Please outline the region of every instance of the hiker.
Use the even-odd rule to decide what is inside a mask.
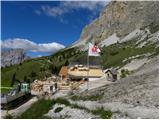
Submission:
[[[112,80],[110,75],[109,74],[108,72],[107,75],[108,81],[111,81]]]
[[[56,92],[58,90],[57,83],[56,81],[55,86],[55,87]]]

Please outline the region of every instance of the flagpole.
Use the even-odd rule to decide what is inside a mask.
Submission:
[[[100,50],[95,43],[95,45],[93,45],[90,43],[88,43],[88,50],[87,63],[88,68],[87,73],[87,90],[89,90],[89,73],[90,69],[89,60],[89,56],[101,56],[99,54]]]
[[[88,54],[87,61],[88,70],[87,73],[87,90],[89,90],[89,69],[90,71],[89,64],[89,56]]]
[[[90,71],[89,64],[89,48],[90,50],[89,46],[89,42],[88,45],[88,49],[87,62],[87,68],[88,66],[87,73],[87,90],[89,90],[89,69]]]

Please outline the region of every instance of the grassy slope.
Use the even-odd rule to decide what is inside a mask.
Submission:
[[[16,76],[18,80],[22,80],[24,77],[24,75],[28,75],[27,76],[32,72],[30,71],[38,72],[40,69],[40,63],[35,61],[29,61],[25,62],[21,65],[16,65],[9,67],[8,67],[4,69],[2,69],[2,81],[1,85],[4,86],[8,86],[10,85],[10,81],[8,81],[12,79],[12,75],[14,74],[15,71],[17,74],[17,76]]]
[[[17,118],[20,119],[44,119],[48,117],[42,116],[45,114],[50,110],[55,103],[53,102],[55,101],[42,99],[40,100],[35,103],[28,109]]]
[[[155,49],[155,45],[157,44],[149,44],[141,48],[137,48],[134,43],[134,41],[129,41],[124,43],[118,44],[114,44],[110,46],[106,47],[105,46],[102,50],[102,65],[104,68],[113,67],[120,66],[120,67],[124,65],[125,63],[122,62],[124,59],[132,56],[145,54],[146,53],[151,53],[155,52],[158,53],[158,49]]]
[[[37,58],[31,59],[27,61],[25,61],[21,64],[19,64],[4,68],[1,71],[1,86],[4,87],[10,87],[12,76],[15,72],[17,73],[16,76],[17,79],[21,81],[23,81],[25,75],[26,76],[32,80],[32,78],[30,78],[30,75],[32,71],[36,73],[37,74],[35,78],[42,78],[44,73],[44,75],[47,75],[53,73],[58,73],[62,65],[63,66],[66,62],[66,61],[71,59],[75,56],[79,55],[81,54],[77,52],[75,48],[70,48],[72,49],[64,49],[58,52],[53,55],[46,57]],[[2,89],[1,87],[1,92],[5,92],[9,90],[7,89]],[[50,68],[52,67],[56,67],[56,70],[54,71],[51,69]],[[42,72],[42,68],[44,69]]]

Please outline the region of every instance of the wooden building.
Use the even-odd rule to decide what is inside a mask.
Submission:
[[[117,70],[113,69],[109,69],[105,71],[105,73],[107,76],[106,75],[107,79],[107,80],[112,81],[113,81],[113,82],[117,80],[117,74],[118,74]]]

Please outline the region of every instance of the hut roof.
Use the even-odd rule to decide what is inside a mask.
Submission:
[[[112,68],[113,69],[109,69],[105,70],[105,73],[110,72],[114,75],[118,74],[118,71],[117,70]]]
[[[59,75],[66,76],[68,72],[68,70],[67,66],[63,66],[62,68],[61,66],[61,69],[59,73]]]

